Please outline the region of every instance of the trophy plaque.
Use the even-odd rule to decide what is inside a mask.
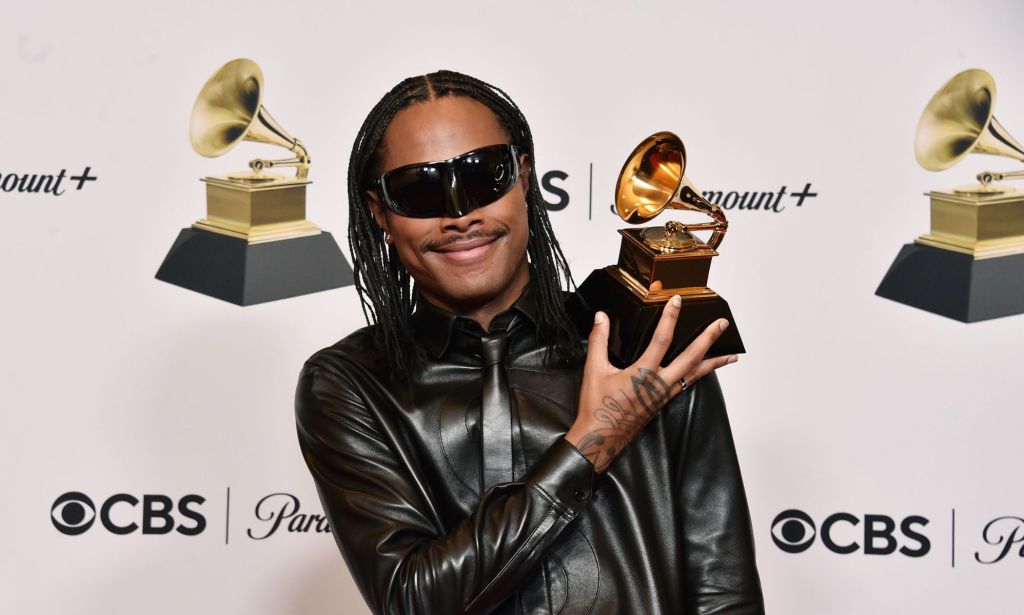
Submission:
[[[202,156],[216,158],[245,140],[288,148],[294,156],[284,160],[250,160],[248,171],[203,178],[207,195],[207,215],[181,231],[157,273],[155,278],[207,295],[244,306],[353,284],[353,274],[331,234],[305,219],[305,201],[310,159],[304,145],[285,131],[261,104],[264,87],[262,70],[249,59],[236,59],[224,65],[206,83],[195,101],[190,120],[190,138],[193,149]],[[286,176],[266,171],[275,167],[295,167],[295,176]]]
[[[876,291],[876,295],[964,322],[975,322],[1024,312],[1024,193],[998,181],[1024,175],[1024,171],[1003,173],[986,171],[977,175],[978,184],[930,192],[931,217],[930,232],[903,246]],[[984,70],[970,69],[956,75],[934,95],[922,114],[916,134],[915,153],[920,165],[929,171],[941,171],[954,165],[971,153],[1005,156],[1024,162],[1024,149],[993,116],[996,90],[992,76]]]
[[[665,209],[690,210],[708,215],[712,221],[693,224],[670,221],[662,226],[620,229],[621,241],[618,264],[593,271],[570,298],[567,305],[571,317],[584,335],[590,331],[595,311],[603,311],[610,317],[609,354],[614,365],[624,367],[635,362],[648,346],[666,303],[673,295],[680,295],[683,302],[671,346],[662,362],[667,364],[693,341],[707,326],[719,318],[727,318],[731,323],[706,355],[710,357],[746,352],[727,302],[707,286],[710,267],[728,227],[725,214],[718,205],[708,202],[684,174],[687,159],[684,146],[679,137],[670,132],[659,132],[647,138],[633,150],[621,170],[616,185],[615,209],[623,220],[632,224],[640,224],[653,219]],[[712,231],[706,244],[691,231]]]

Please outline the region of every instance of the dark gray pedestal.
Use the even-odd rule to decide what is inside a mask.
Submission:
[[[324,232],[311,236],[253,244],[241,239],[190,227],[182,230],[156,274],[157,279],[197,292],[243,306],[292,297],[353,284],[353,272],[330,233]]]
[[[1024,253],[976,260],[971,255],[920,244],[912,243],[904,245],[876,291],[876,295],[963,322],[973,322],[1024,313]]]

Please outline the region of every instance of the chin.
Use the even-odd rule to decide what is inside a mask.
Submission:
[[[446,285],[438,289],[440,296],[445,298],[453,304],[461,307],[470,308],[485,304],[500,295],[503,287],[495,284],[493,278],[475,283],[470,282],[463,284]]]

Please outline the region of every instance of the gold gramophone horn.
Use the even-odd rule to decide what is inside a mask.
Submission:
[[[1024,147],[1012,137],[993,115],[996,93],[995,81],[988,72],[980,69],[969,69],[956,75],[934,95],[924,110],[918,125],[915,142],[915,153],[918,163],[927,170],[940,171],[953,166],[970,153],[979,153],[1004,156],[1024,161]],[[982,185],[979,189],[960,189],[956,191],[1000,192],[1005,191],[988,187],[990,181],[1024,176],[1024,171],[1001,173],[985,171],[977,176]]]
[[[622,219],[633,224],[642,223],[655,217],[666,208],[697,211],[709,216],[715,221],[697,224],[687,224],[671,221],[664,226],[644,229],[643,238],[651,246],[666,252],[693,249],[695,241],[686,231],[711,230],[712,234],[706,244],[712,249],[716,249],[724,238],[728,225],[725,214],[719,206],[706,200],[685,175],[686,157],[685,148],[680,138],[671,131],[654,133],[637,146],[625,161],[616,183],[616,210]]]
[[[307,178],[310,159],[302,143],[290,135],[277,123],[262,104],[264,85],[262,71],[256,63],[247,59],[236,59],[224,65],[205,83],[194,104],[190,119],[190,139],[195,152],[207,157],[221,156],[243,140],[281,146],[294,152],[295,158],[280,160],[253,159],[249,164],[253,174],[238,179],[259,180],[262,169],[278,166],[296,166],[296,178]]]

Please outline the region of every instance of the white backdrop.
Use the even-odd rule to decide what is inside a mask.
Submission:
[[[536,138],[538,171],[562,170],[570,203],[551,217],[578,280],[616,259],[618,219],[608,213],[616,173],[633,146],[655,130],[675,130],[688,145],[690,178],[704,190],[813,191],[800,207],[787,195],[781,212],[731,210],[731,228],[712,269],[710,286],[729,299],[749,352],[721,373],[751,507],[768,612],[788,614],[1019,613],[1020,545],[991,565],[1002,547],[986,544],[983,529],[994,518],[1024,516],[1019,487],[1023,316],[965,325],[876,297],[872,293],[901,246],[928,229],[927,190],[967,183],[981,168],[1012,169],[1015,163],[976,156],[942,175],[919,169],[911,150],[918,115],[938,86],[966,67],[986,68],[1000,87],[995,111],[1006,128],[1024,136],[1024,80],[1020,2],[682,2],[638,5],[607,2],[288,4],[249,1],[216,3],[43,2],[6,5],[0,23],[0,175],[91,171],[97,179],[59,195],[0,192],[6,231],[0,244],[3,326],[0,524],[0,612],[46,614],[213,613],[257,615],[367,612],[328,533],[290,531],[259,520],[294,495],[304,514],[320,514],[314,487],[297,448],[292,407],[295,380],[304,358],[363,324],[353,287],[242,308],[157,281],[152,277],[179,230],[205,214],[202,176],[242,168],[249,158],[276,152],[249,143],[214,161],[194,154],[187,139],[188,114],[200,86],[217,67],[235,57],[251,57],[264,68],[267,107],[312,153],[308,218],[334,234],[347,256],[345,170],[355,131],[376,100],[403,77],[447,67],[476,75],[507,90],[528,116]],[[114,494],[203,498],[191,507],[205,521],[199,534],[110,533],[98,522],[78,537],[58,532],[49,515],[56,498],[73,490],[89,496],[97,510]],[[804,553],[786,553],[772,540],[772,521],[788,508],[807,512],[819,529],[827,516],[846,511],[861,521],[837,525],[832,539],[862,548],[841,556],[816,539]],[[864,554],[864,515],[927,518],[915,528],[930,544],[924,556]],[[989,539],[1024,540],[1024,523],[1009,519],[991,530]],[[142,523],[144,504],[113,506],[115,524]],[[195,528],[194,518],[174,509],[172,523]],[[896,529],[894,540],[914,550],[922,546]]]

